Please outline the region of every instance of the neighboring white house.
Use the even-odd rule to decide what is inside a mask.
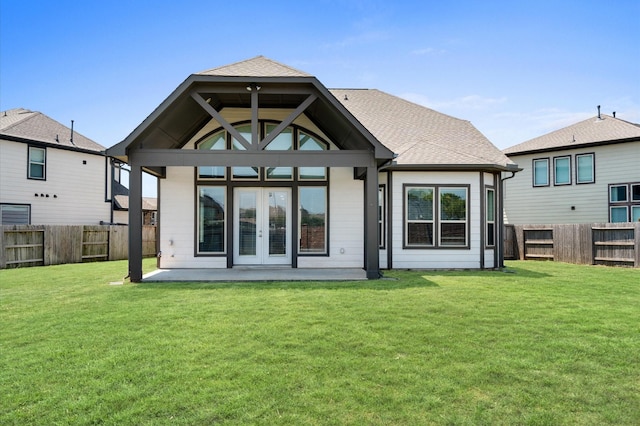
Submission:
[[[600,113],[596,116],[506,149],[504,153],[524,170],[505,181],[505,222],[512,224],[559,224],[580,223],[635,222],[640,220],[640,125]]]
[[[502,266],[502,206],[501,173],[519,169],[471,124],[377,90],[327,89],[313,76],[261,56],[249,60],[191,75],[142,123],[124,141],[107,150],[107,154],[131,165],[129,211],[131,219],[142,216],[141,175],[143,170],[159,177],[158,219],[161,268],[212,268],[230,268],[240,265],[262,266],[283,265],[295,268],[364,268],[369,278],[379,278],[381,268],[494,268]],[[142,280],[140,219],[130,221],[130,272],[132,282]]]
[[[111,202],[108,198],[111,176],[104,147],[41,113],[20,108],[0,112],[0,225],[29,224],[97,224],[111,221]]]

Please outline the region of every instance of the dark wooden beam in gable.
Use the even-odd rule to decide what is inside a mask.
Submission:
[[[252,149],[250,143],[214,108],[210,105],[196,92],[192,90],[191,96],[194,100],[220,124],[226,130],[242,145],[248,150]]]

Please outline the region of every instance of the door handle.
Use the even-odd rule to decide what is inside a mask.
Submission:
[[[262,238],[262,230],[259,230],[258,237],[261,238]]]

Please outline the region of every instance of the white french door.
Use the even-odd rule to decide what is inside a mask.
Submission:
[[[234,265],[291,265],[291,188],[236,188],[234,194]]]

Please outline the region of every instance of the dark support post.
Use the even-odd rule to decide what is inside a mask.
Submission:
[[[379,258],[378,229],[378,171],[376,165],[369,165],[367,169],[365,181],[365,264],[366,274],[368,279],[376,279],[380,278]]]
[[[129,248],[128,256],[129,268],[129,274],[131,282],[141,282],[142,278],[142,189],[142,173],[141,166],[137,164],[131,164],[131,170],[129,178]]]

